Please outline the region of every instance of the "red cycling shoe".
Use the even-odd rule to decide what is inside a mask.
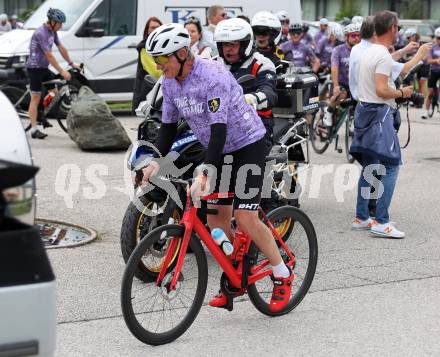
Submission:
[[[219,294],[218,294],[209,301],[209,306],[214,307],[221,308],[225,308],[228,302],[227,296],[223,293],[220,290]],[[234,296],[234,298],[240,296],[244,295],[245,291],[243,290],[244,291],[237,292]]]
[[[290,276],[286,278],[276,278],[271,275],[271,278],[274,284],[273,292],[269,306],[269,310],[274,313],[282,311],[288,304],[290,299],[292,287],[292,282],[294,278],[294,274],[289,267]]]

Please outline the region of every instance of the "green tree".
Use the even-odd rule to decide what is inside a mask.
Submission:
[[[419,0],[409,0],[404,3],[404,7],[406,11],[405,10],[403,16],[407,19],[421,19],[423,16],[423,10],[421,4]]]
[[[340,6],[339,11],[336,13],[335,18],[337,21],[342,19],[345,17],[351,18],[356,15],[360,14],[360,9],[359,7],[358,0],[339,0]]]

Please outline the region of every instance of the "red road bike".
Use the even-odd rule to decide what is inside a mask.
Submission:
[[[176,339],[188,329],[197,316],[204,301],[208,279],[208,267],[206,255],[200,241],[203,242],[223,271],[221,278],[221,290],[228,298],[227,310],[233,310],[233,298],[247,292],[252,303],[262,313],[271,316],[280,316],[293,310],[303,299],[310,287],[316,270],[318,251],[316,234],[312,223],[305,213],[292,206],[279,207],[266,215],[260,208],[259,212],[261,220],[268,226],[276,241],[284,262],[292,269],[294,276],[291,299],[284,310],[274,313],[269,310],[269,304],[272,292],[271,269],[269,262],[247,235],[235,228],[234,251],[231,257],[227,257],[213,239],[208,230],[197,215],[199,209],[194,206],[191,195],[187,194],[185,209],[180,225],[172,224],[160,226],[147,234],[133,252],[129,259],[123,276],[121,292],[121,303],[124,319],[131,333],[142,342],[152,345],[166,344]],[[136,271],[141,263],[157,267],[154,278],[149,282],[136,278]],[[165,178],[182,189],[190,186],[190,181]],[[203,200],[215,199],[226,195],[216,193],[203,198]],[[205,209],[207,214],[216,214],[215,210]],[[228,197],[234,196],[228,192]]]

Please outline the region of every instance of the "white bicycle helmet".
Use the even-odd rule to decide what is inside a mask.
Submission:
[[[148,54],[152,56],[167,55],[174,53],[182,48],[189,48],[191,42],[189,34],[182,24],[170,23],[161,26],[154,30],[148,37],[146,43],[146,50]]]
[[[344,27],[344,33],[347,34],[358,32],[360,32],[360,29],[361,25],[357,23],[352,23]]]
[[[344,30],[342,26],[338,24],[331,24],[328,29],[328,35],[333,35],[339,41],[344,42],[345,39],[344,34]]]
[[[434,36],[436,37],[440,37],[440,27],[439,27],[435,29]]]
[[[417,30],[414,28],[407,28],[404,33],[404,37],[407,38],[413,36],[417,34]]]
[[[255,14],[251,21],[251,26],[255,36],[260,32],[265,32],[271,35],[271,39],[270,40],[273,44],[277,45],[281,38],[281,23],[279,19],[273,14],[267,11],[260,11]]]
[[[253,50],[253,33],[252,28],[250,24],[244,20],[240,18],[233,18],[224,20],[218,23],[215,29],[214,36],[214,41],[216,42],[219,54],[224,59],[223,47],[220,43],[229,42],[240,42],[240,59],[244,61],[246,59],[252,54]]]
[[[4,14],[0,14],[0,21],[7,21],[8,19],[8,18],[7,14],[3,13]]]
[[[357,24],[356,23],[362,24],[363,22],[363,17],[361,16],[353,16],[351,21],[352,21],[353,24]]]
[[[279,11],[275,14],[281,23],[282,20],[283,21],[289,20],[289,18],[288,13],[284,10],[280,10],[282,11]]]

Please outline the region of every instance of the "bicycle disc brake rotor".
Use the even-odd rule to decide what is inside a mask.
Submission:
[[[180,291],[182,286],[182,282],[184,281],[184,277],[182,271],[179,275],[178,281],[177,282],[175,286],[175,290],[171,290],[169,289],[174,275],[174,271],[173,273],[167,274],[163,280],[160,290],[162,295],[164,299],[170,301],[176,298],[178,295]]]

